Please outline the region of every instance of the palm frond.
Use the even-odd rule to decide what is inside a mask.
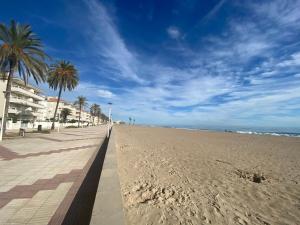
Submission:
[[[10,38],[9,40],[9,34],[7,29],[5,25],[4,24],[0,24],[0,40],[5,43],[9,42]]]
[[[60,61],[50,66],[48,77],[48,80],[49,86],[55,90],[59,87],[62,86],[62,87],[64,91],[67,89],[70,91],[74,89],[78,84],[79,79],[78,74],[76,69],[70,62],[66,61]]]
[[[47,65],[45,61],[47,56],[43,50],[41,40],[33,33],[30,25],[22,25],[12,20],[8,27],[3,24],[0,24],[0,40],[3,42],[0,46],[0,66],[1,72],[8,67],[13,68],[19,75],[23,79],[26,84],[30,76],[35,80],[37,84],[46,80],[47,74]]]

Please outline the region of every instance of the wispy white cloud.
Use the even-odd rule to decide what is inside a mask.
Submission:
[[[174,26],[171,26],[167,28],[167,32],[169,36],[173,39],[177,39],[181,37],[181,33],[179,29],[178,28]]]
[[[206,22],[210,19],[219,11],[226,1],[227,0],[220,0],[206,15],[206,16],[201,19],[201,22]]]
[[[250,5],[255,12],[256,12],[261,16],[265,18],[267,15],[267,17],[281,26],[296,26],[298,25],[296,24],[300,22],[300,16],[299,12],[300,8],[300,2],[297,0],[281,0],[283,1],[276,0],[278,1],[274,1],[256,2],[257,3],[251,2]]]
[[[296,66],[300,66],[300,52],[295,52],[297,53],[292,54],[289,59],[284,60],[276,65],[279,67],[285,67]]]
[[[95,52],[96,52],[100,59],[105,59],[106,66],[107,66],[112,70],[116,70],[114,75],[118,77],[131,79],[139,83],[144,82],[138,74],[136,66],[136,59],[133,53],[129,50],[121,37],[118,32],[113,20],[108,14],[106,9],[99,1],[93,0],[85,0],[86,4],[88,8],[88,16],[90,27],[85,31],[87,38],[91,40]]]
[[[97,94],[99,97],[106,98],[110,99],[110,98],[114,97],[114,95],[111,91],[99,89],[98,91],[97,89]]]
[[[199,46],[192,48],[182,45],[174,53],[190,59],[181,67],[174,65],[166,65],[158,59],[144,57],[142,58],[129,48],[120,34],[113,18],[102,4],[94,0],[86,0],[88,4],[91,27],[86,32],[87,37],[92,40],[93,50],[101,61],[101,70],[112,71],[120,88],[116,89],[111,86],[106,86],[83,82],[73,93],[83,93],[92,100],[105,105],[108,97],[114,104],[114,116],[125,119],[129,116],[135,116],[138,122],[144,122],[160,124],[183,124],[187,125],[204,124],[242,125],[283,126],[300,126],[300,114],[294,112],[300,108],[300,79],[299,72],[300,58],[299,53],[288,45],[281,43],[300,33],[295,24],[299,24],[299,19],[294,8],[298,8],[298,2],[292,1],[271,1],[267,4],[254,4],[250,3],[243,5],[251,14],[251,18],[267,15],[263,20],[254,21],[248,18],[231,18],[223,34],[199,38]],[[168,35],[174,39],[179,39],[182,35],[178,27],[170,26],[167,30]],[[123,82],[130,80],[136,83],[127,87]],[[221,1],[214,10],[219,10],[225,1]],[[272,11],[266,12],[269,6]]]

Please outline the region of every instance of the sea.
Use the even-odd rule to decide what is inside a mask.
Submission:
[[[223,132],[238,133],[242,134],[263,135],[282,136],[293,137],[300,137],[300,131],[291,131],[290,132],[288,128],[252,128],[232,127],[210,127],[184,126],[162,126],[165,127],[180,129],[191,130],[212,131]],[[293,129],[296,130],[296,129],[297,128]]]
[[[265,135],[280,136],[296,137],[300,137],[300,133],[283,132],[264,132],[248,131],[235,131],[236,133],[247,134]]]

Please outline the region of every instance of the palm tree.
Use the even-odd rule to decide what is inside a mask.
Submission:
[[[78,74],[76,69],[70,62],[66,61],[60,61],[50,67],[48,78],[49,87],[55,90],[59,89],[58,97],[56,106],[54,114],[53,121],[51,129],[53,130],[55,125],[55,120],[59,103],[61,98],[62,90],[64,91],[67,89],[70,91],[74,89],[78,84],[79,79]]]
[[[98,107],[96,112],[97,120],[98,125],[101,117],[101,113],[102,114],[100,106],[98,104]]]
[[[65,124],[67,120],[67,118],[68,116],[72,114],[70,109],[68,108],[63,108],[61,111],[61,116],[64,122]]]
[[[130,116],[129,119],[129,125],[131,125],[132,118]]]
[[[90,113],[93,118],[93,123],[94,125],[94,120],[97,115],[98,117],[98,122],[99,120],[99,109],[101,113],[100,106],[97,104],[93,104],[90,108]]]
[[[90,114],[92,118],[92,122],[94,126],[95,111],[95,104],[92,104],[90,107]]]
[[[13,76],[16,72],[21,77],[26,85],[29,77],[33,78],[37,84],[46,80],[47,65],[45,62],[47,56],[43,50],[42,42],[32,31],[31,25],[22,25],[12,20],[9,27],[4,24],[0,23],[0,72],[5,73],[4,79],[8,79],[7,80],[5,95],[6,100],[3,118],[2,119],[4,120],[3,133],[5,133],[6,127],[6,121],[8,114],[8,110],[10,102],[10,96]]]
[[[78,96],[77,99],[74,104],[79,106],[79,114],[78,127],[80,126],[81,116],[81,112],[85,105],[86,107],[87,103],[87,99],[83,96]]]
[[[100,116],[103,121],[108,122],[109,118],[105,115],[106,114],[100,113]]]

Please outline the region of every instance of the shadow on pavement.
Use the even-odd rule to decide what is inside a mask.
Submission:
[[[75,197],[63,221],[62,225],[72,225],[76,224],[81,225],[89,224],[91,217],[93,209],[94,202],[97,190],[102,169],[107,148],[109,138],[106,138],[100,148],[97,155],[86,176]]]

